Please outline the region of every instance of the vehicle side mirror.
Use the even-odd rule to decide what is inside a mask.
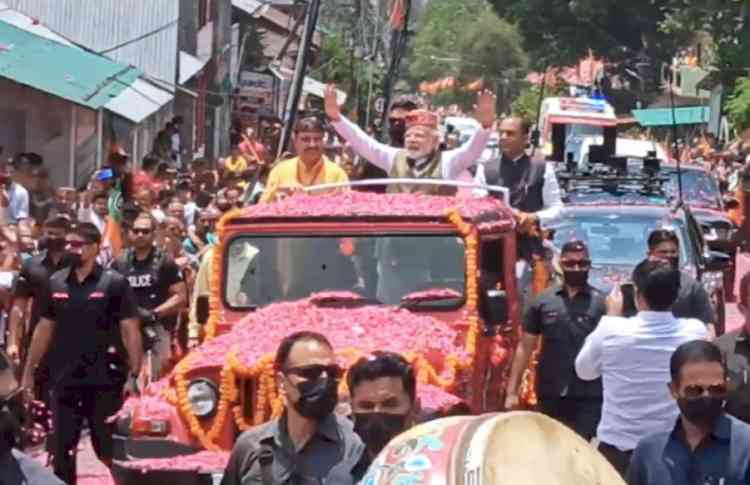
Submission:
[[[731,266],[731,257],[724,252],[716,251],[710,251],[708,256],[706,258],[706,270],[714,272],[722,272],[728,270]]]
[[[499,328],[507,322],[509,314],[507,293],[503,290],[494,289],[490,289],[485,292],[483,300],[483,317],[485,321],[484,335],[491,336],[497,335]]]
[[[196,318],[199,324],[204,325],[207,323],[209,315],[209,297],[205,295],[197,296],[196,305]]]

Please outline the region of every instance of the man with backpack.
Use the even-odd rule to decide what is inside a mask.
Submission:
[[[151,379],[157,379],[163,371],[171,355],[171,331],[175,328],[177,316],[185,307],[187,301],[186,286],[178,266],[163,249],[155,245],[156,222],[149,213],[139,213],[129,230],[130,247],[111,266],[126,277],[134,291],[138,305],[138,313],[140,317],[145,347],[152,360],[148,368]]]

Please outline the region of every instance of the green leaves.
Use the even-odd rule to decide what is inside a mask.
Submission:
[[[730,120],[739,133],[750,127],[750,78],[746,77],[742,77],[737,80],[736,86],[734,94],[729,100],[726,105],[727,114]]]

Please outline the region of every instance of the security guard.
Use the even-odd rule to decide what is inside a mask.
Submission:
[[[540,338],[545,339],[540,353],[536,392],[539,397],[539,407],[541,412],[562,422],[588,440],[594,436],[600,419],[602,406],[602,389],[601,380],[589,382],[579,379],[575,372],[575,359],[588,335],[596,328],[602,316],[606,314],[606,296],[588,284],[588,274],[591,264],[587,247],[580,241],[572,241],[563,245],[559,262],[563,269],[563,284],[554,286],[537,296],[526,311],[524,317],[524,331],[514,357],[505,404],[510,409],[519,406],[519,389],[523,373]]]
[[[154,338],[150,371],[152,380],[159,378],[170,356],[171,332],[175,329],[177,316],[185,307],[187,302],[186,287],[179,268],[164,250],[155,246],[156,223],[150,214],[143,212],[137,216],[129,230],[129,238],[131,245],[111,267],[125,276],[134,292],[138,305],[138,313],[142,324],[151,329],[144,329],[144,333],[152,334]]]
[[[92,223],[81,223],[70,230],[66,236],[66,250],[70,266],[53,274],[46,286],[44,300],[47,304],[41,313],[41,319],[34,333],[21,385],[28,392],[32,389],[34,372],[42,358],[49,352],[50,383],[54,433],[52,439],[54,473],[68,484],[74,484],[76,475],[75,455],[84,418],[88,423],[95,452],[101,461],[109,466],[112,458],[112,435],[106,420],[121,407],[123,394],[137,394],[137,378],[141,364],[141,337],[134,294],[125,278],[115,271],[102,268],[96,261],[102,236]],[[128,378],[112,369],[111,352],[119,332],[127,352],[129,372]]]

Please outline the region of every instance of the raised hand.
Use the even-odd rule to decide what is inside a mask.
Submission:
[[[481,124],[483,128],[490,129],[496,120],[496,96],[490,90],[483,90],[477,94],[477,102],[474,106],[475,118]]]
[[[341,118],[341,114],[337,99],[337,95],[336,88],[335,84],[330,83],[326,85],[324,102],[325,106],[325,111],[328,117],[332,121],[339,121]]]

